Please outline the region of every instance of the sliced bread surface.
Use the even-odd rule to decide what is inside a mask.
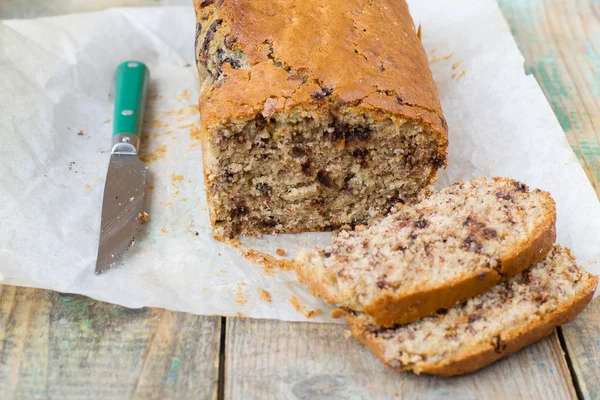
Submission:
[[[405,206],[361,231],[341,232],[331,244],[323,249],[301,250],[296,258],[298,279],[307,285],[313,294],[320,296],[327,302],[372,316],[378,325],[389,326],[408,323],[485,292],[501,280],[509,278],[544,258],[551,249],[555,240],[555,204],[549,193],[537,189],[531,190],[521,182],[505,178],[477,178],[465,182],[459,181],[416,204]]]
[[[405,325],[389,328],[377,326],[371,318],[363,313],[347,312],[346,318],[353,336],[369,348],[387,365],[395,369],[445,376],[457,375],[472,372],[509,355],[551,333],[554,328],[571,320],[591,301],[598,279],[577,265],[569,250],[557,245],[545,259],[507,281],[501,282],[488,292],[447,310],[441,310],[433,316]]]

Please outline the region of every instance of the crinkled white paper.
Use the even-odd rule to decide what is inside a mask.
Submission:
[[[297,283],[293,273],[281,271],[274,274],[245,260],[238,250],[213,239],[206,208],[196,107],[198,82],[193,57],[195,22],[192,8],[174,7],[170,8],[123,8],[94,13],[24,21],[12,20],[0,22],[0,277],[3,283],[81,294],[130,307],[153,306],[199,314],[242,315],[258,318],[306,319],[289,301],[293,295],[308,310],[325,310],[310,321],[329,321],[328,309]],[[588,270],[600,274],[600,207],[596,196],[534,78],[523,73],[523,59],[494,0],[479,1],[433,0],[427,2],[409,1],[415,22],[423,24],[423,42],[428,52],[450,131],[449,168],[439,175],[440,187],[460,178],[497,175],[513,177],[553,193],[558,207],[558,241],[571,248]],[[152,80],[145,120],[143,157],[149,164],[148,189],[145,209],[151,216],[120,264],[102,276],[94,276],[103,188],[109,156],[114,71],[120,61],[137,58],[149,66]],[[247,246],[272,252],[283,247],[291,258],[299,247],[327,243],[331,235],[321,233],[245,239]],[[273,301],[266,302],[260,291],[268,291]]]

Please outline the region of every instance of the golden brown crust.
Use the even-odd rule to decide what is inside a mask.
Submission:
[[[452,376],[470,373],[489,365],[516,352],[526,346],[552,333],[553,329],[570,321],[586,307],[592,299],[598,280],[597,276],[590,276],[588,284],[582,292],[570,302],[554,312],[544,316],[525,328],[506,329],[498,339],[501,343],[486,342],[475,345],[450,358],[446,359],[441,363],[431,363],[423,362],[415,365],[402,367],[397,370],[411,370],[418,374],[423,373],[441,376]],[[385,344],[382,340],[372,339],[362,325],[358,323],[357,319],[346,312],[345,317],[353,336],[369,349],[387,365],[387,361],[384,355]]]
[[[203,92],[200,103],[205,131],[209,132],[211,126],[224,120],[252,117],[262,112],[266,99],[274,99],[275,112],[287,112],[297,106],[333,113],[342,108],[351,113],[365,110],[384,111],[403,118],[420,120],[431,126],[436,133],[448,137],[437,92],[424,50],[418,38],[405,0],[385,0],[373,2],[365,0],[350,0],[342,2],[325,2],[314,0],[293,0],[282,2],[240,0],[210,1],[194,0],[199,23],[208,26],[216,21],[228,30],[233,50],[239,50],[247,57],[250,69],[226,68],[227,79]],[[324,99],[316,96],[324,87],[334,91]],[[301,76],[300,83],[291,76]],[[359,104],[353,109],[347,105]]]

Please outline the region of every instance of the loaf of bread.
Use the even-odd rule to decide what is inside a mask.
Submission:
[[[435,178],[437,170],[446,164],[447,128],[425,52],[418,37],[405,0],[281,0],[194,0],[197,17],[196,57],[199,74],[203,80],[199,102],[205,179],[211,221],[219,234],[228,235],[329,230],[364,223],[378,215],[387,213],[395,204],[412,201],[427,191]]]
[[[549,193],[537,189],[532,191],[523,183],[505,178],[484,179],[478,178],[466,182],[460,181],[415,204],[403,206],[386,217],[372,223],[368,228],[351,232],[342,231],[325,249],[301,250],[296,257],[297,273],[300,281],[306,284],[313,294],[321,296],[326,302],[368,314],[378,325],[387,326],[408,323],[485,292],[501,280],[513,276],[544,257],[551,250],[555,240],[555,204]]]
[[[445,376],[456,375],[472,372],[509,355],[551,333],[554,328],[571,320],[591,301],[598,279],[578,266],[568,250],[556,245],[545,259],[508,281],[501,282],[488,292],[447,310],[440,310],[434,315],[407,325],[385,328],[377,326],[368,315],[360,313],[348,312],[346,318],[353,336],[359,340],[375,353],[384,363],[395,369]]]

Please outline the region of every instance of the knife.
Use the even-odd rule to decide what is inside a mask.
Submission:
[[[101,274],[113,266],[120,255],[134,243],[134,237],[143,218],[143,209],[147,166],[138,156],[149,75],[148,68],[140,61],[127,61],[120,64],[117,69],[113,124],[112,147],[104,191],[101,218],[101,228],[95,274]]]

